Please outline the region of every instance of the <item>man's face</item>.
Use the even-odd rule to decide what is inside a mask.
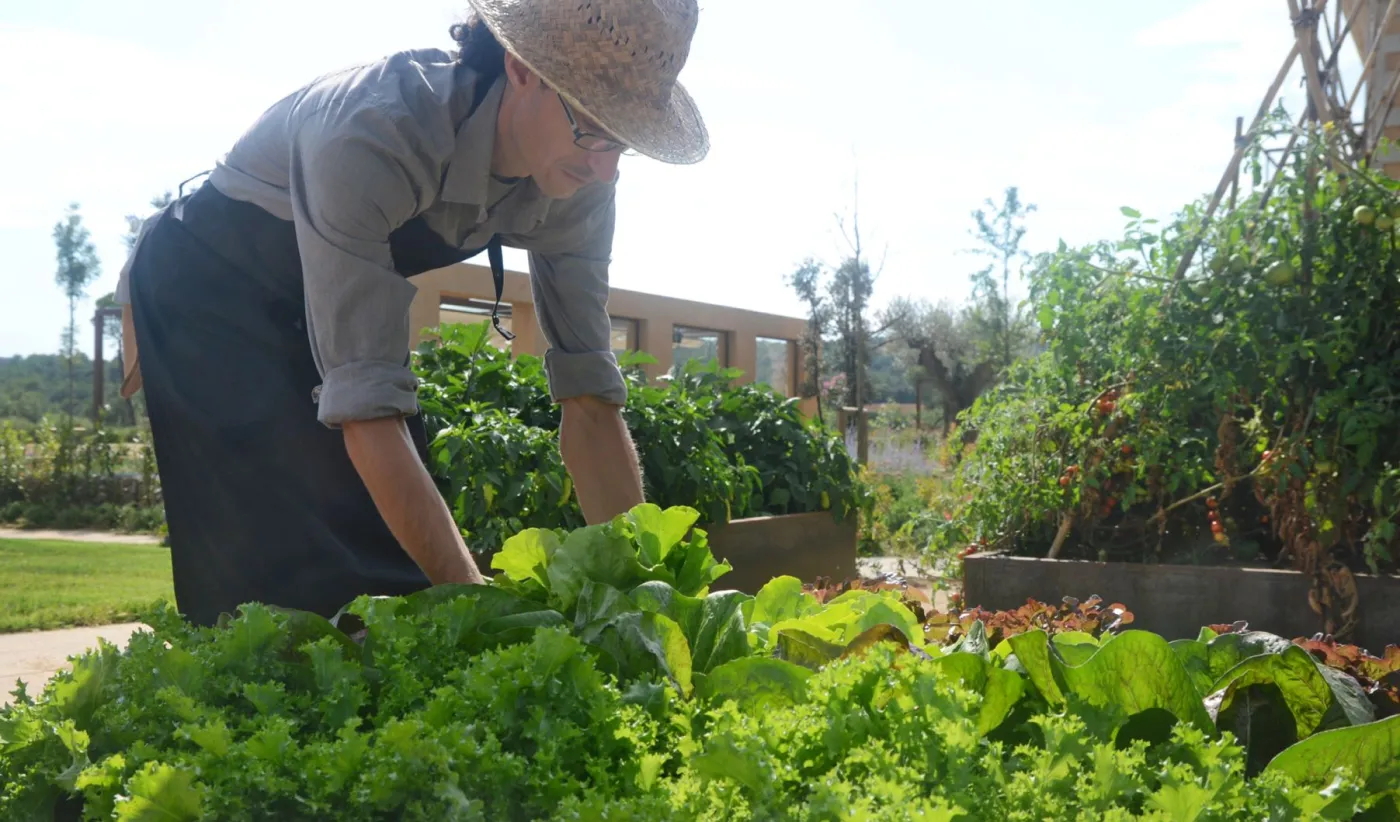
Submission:
[[[604,151],[590,150],[576,145],[574,127],[570,122],[571,115],[580,133],[606,136],[606,131],[576,110],[568,107],[559,94],[532,74],[522,78],[508,56],[508,69],[516,97],[510,131],[514,143],[531,177],[546,196],[557,199],[570,197],[583,186],[596,181],[610,181],[615,177],[621,148]]]

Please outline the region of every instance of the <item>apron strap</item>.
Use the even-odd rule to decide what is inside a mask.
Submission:
[[[493,235],[487,246],[488,257],[494,285],[495,301],[492,311],[491,319],[494,328],[505,340],[510,341],[516,338],[514,334],[502,328],[499,318],[499,308],[503,293],[504,279],[504,271],[502,245],[498,235]]]

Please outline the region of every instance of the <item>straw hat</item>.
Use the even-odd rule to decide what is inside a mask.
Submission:
[[[639,153],[664,162],[680,164],[699,162],[709,151],[708,133],[696,105],[677,78],[687,59],[698,16],[697,0],[469,0],[470,4],[504,48],[521,60],[575,107]]]

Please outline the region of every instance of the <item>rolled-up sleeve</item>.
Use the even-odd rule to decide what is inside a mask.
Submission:
[[[611,320],[607,308],[609,288],[608,278],[614,226],[614,186],[594,184],[568,200],[555,202],[539,245],[529,253],[531,284],[538,321],[548,345],[544,360],[552,399],[556,402],[582,396],[593,396],[611,404],[624,405],[628,397],[627,387],[612,348]]]
[[[416,379],[409,365],[409,315],[416,288],[394,270],[389,233],[426,208],[436,193],[433,181],[440,179],[441,163],[421,121],[417,122],[395,99],[366,94],[359,99],[337,100],[306,115],[297,126],[290,161],[290,190],[293,219],[303,267],[309,343],[322,379],[318,401],[318,421],[333,428],[345,422],[416,413]]]

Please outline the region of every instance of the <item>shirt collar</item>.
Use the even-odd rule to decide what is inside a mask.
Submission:
[[[485,209],[493,155],[496,125],[506,77],[502,74],[495,82],[472,114],[458,131],[455,146],[443,184],[441,199],[450,202],[476,205]]]

